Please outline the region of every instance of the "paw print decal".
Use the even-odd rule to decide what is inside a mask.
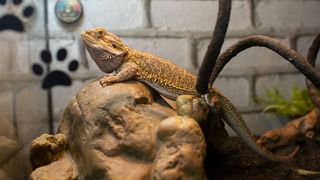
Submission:
[[[0,9],[2,5],[2,7],[7,8],[7,11],[5,11],[5,14],[0,17],[0,31],[5,30],[11,30],[19,32],[21,32],[25,31],[24,22],[30,18],[34,13],[34,7],[31,5],[21,5],[23,4],[23,0],[0,0]],[[10,7],[14,5],[14,8]]]
[[[50,65],[52,62],[52,56],[50,51],[46,50],[42,50],[40,56],[42,62],[46,65],[46,69],[47,71],[44,78],[42,82],[42,88],[45,89],[50,89],[55,86],[60,85],[67,86],[71,85],[71,79],[66,72],[64,72],[60,70],[55,70],[51,71],[50,69]],[[57,51],[56,56],[56,60],[62,63],[66,60],[67,56],[67,51],[65,48],[61,48]],[[38,63],[36,63],[32,65],[32,69],[33,73],[39,76],[40,76],[44,74],[44,68]],[[79,64],[77,60],[73,60],[69,62],[68,67],[69,72],[73,72],[77,70],[79,66]]]

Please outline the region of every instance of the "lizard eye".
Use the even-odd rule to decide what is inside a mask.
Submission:
[[[100,31],[96,31],[98,32],[96,33],[98,37],[104,36],[103,35],[103,31],[102,30],[98,30]]]

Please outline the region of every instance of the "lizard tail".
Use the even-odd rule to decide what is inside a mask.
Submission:
[[[273,161],[289,161],[293,160],[293,159],[299,150],[299,146],[296,147],[290,154],[286,155],[278,155],[273,153],[266,148],[256,142],[256,139],[249,129],[240,115],[236,110],[236,109],[228,99],[219,93],[213,92],[216,95],[218,95],[220,100],[221,104],[222,117],[224,120],[238,135],[249,147],[257,153],[266,158]]]

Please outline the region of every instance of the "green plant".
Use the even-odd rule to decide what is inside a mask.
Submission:
[[[314,108],[314,106],[310,98],[306,89],[301,89],[295,86],[291,88],[291,94],[289,99],[284,98],[284,97],[280,92],[278,89],[274,88],[267,89],[266,94],[266,98],[268,99],[260,99],[257,101],[265,107],[263,112],[267,111],[276,113],[284,116],[290,118],[295,118],[300,117],[304,115]]]

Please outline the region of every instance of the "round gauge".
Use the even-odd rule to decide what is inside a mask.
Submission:
[[[73,23],[79,20],[82,14],[83,9],[82,6],[81,2],[78,0],[58,0],[55,6],[55,13],[59,20],[65,23]]]

